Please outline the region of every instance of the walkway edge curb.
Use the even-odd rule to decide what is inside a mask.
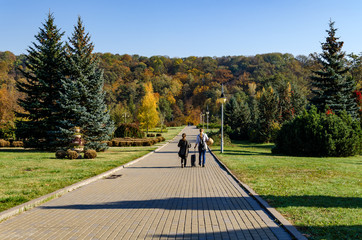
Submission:
[[[266,211],[273,217],[274,217],[276,222],[294,238],[300,240],[307,240],[307,238],[303,235],[286,219],[274,208],[272,207],[263,199],[251,188],[246,184],[240,181],[231,171],[213,152],[209,147],[209,151],[218,163],[238,184],[241,187],[252,197],[260,204],[262,208]]]
[[[67,193],[94,182],[105,177],[109,176],[114,173],[123,169],[124,168],[136,163],[154,153],[158,151],[174,140],[180,133],[178,133],[175,137],[168,141],[164,144],[160,146],[156,149],[132,161],[120,166],[90,178],[84,180],[53,192],[30,201],[1,212],[0,213],[0,222],[4,221],[14,216],[24,212],[40,205],[49,201],[60,197]]]

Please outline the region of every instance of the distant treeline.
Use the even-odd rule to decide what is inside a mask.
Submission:
[[[289,83],[303,96],[310,100],[311,94],[310,78],[312,71],[320,68],[314,53],[307,56],[294,56],[290,54],[272,53],[253,56],[198,57],[191,56],[186,58],[172,58],[165,56],[158,56],[146,57],[137,55],[102,53],[97,53],[100,68],[104,70],[106,98],[112,117],[117,124],[124,122],[137,122],[137,111],[145,92],[143,83],[152,81],[153,89],[159,100],[158,105],[159,110],[164,116],[166,124],[182,124],[190,122],[196,124],[200,122],[200,113],[209,109],[210,115],[210,121],[217,121],[220,110],[217,100],[221,94],[221,85],[223,84],[227,98],[232,96],[242,99],[249,94],[250,84],[256,88],[255,93],[261,92],[269,87]],[[16,91],[15,82],[24,78],[18,69],[24,68],[24,55],[16,56],[10,51],[0,52],[0,127],[4,130],[12,126],[15,120],[14,111],[22,111],[16,102],[18,98],[24,97]],[[345,64],[351,69],[351,73],[357,82],[357,89],[360,90],[362,85],[362,57],[351,54]]]

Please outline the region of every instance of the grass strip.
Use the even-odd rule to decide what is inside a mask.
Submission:
[[[148,153],[156,149],[157,145],[149,147],[111,147],[107,151],[98,153],[97,159],[77,159],[73,160],[65,159],[56,159],[54,152],[46,152],[31,150],[20,148],[0,148],[0,212],[53,192],[57,190],[102,173],[119,166],[123,165]],[[163,134],[167,141],[170,140],[181,131],[184,127],[176,127],[172,128],[168,128],[168,132]],[[158,146],[167,143],[162,141]]]
[[[231,145],[224,147],[224,154],[220,153],[218,145],[211,148],[218,157],[240,180],[248,185],[272,206],[276,208],[283,216],[291,222],[310,239],[358,239],[362,230],[362,186],[361,182],[362,176],[362,156],[343,158],[318,158],[296,157],[274,155],[270,152],[274,144],[256,144],[240,141],[233,141]]]

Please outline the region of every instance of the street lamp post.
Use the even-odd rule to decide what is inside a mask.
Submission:
[[[204,130],[204,125],[205,119],[204,118],[205,114],[202,114],[202,120],[203,118],[202,124]]]
[[[200,126],[201,128],[202,120],[202,113],[200,113]]]
[[[224,122],[223,115],[224,117],[223,110],[223,105],[226,101],[226,99],[223,89],[223,84],[222,87],[222,91],[220,99],[221,103],[221,152],[222,154],[224,149],[223,148],[223,120]]]
[[[124,116],[124,123],[126,123],[126,118],[130,117],[129,116],[125,111]]]
[[[209,110],[207,105],[207,112],[206,110],[207,120],[207,130],[208,130],[209,116]]]

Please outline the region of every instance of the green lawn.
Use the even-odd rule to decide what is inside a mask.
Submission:
[[[184,126],[180,126],[182,127],[167,127],[167,132],[163,132],[162,135],[162,136],[166,138],[167,141],[172,139],[174,137],[179,133],[182,132],[180,131],[186,127]],[[157,133],[161,133],[158,131],[157,131]],[[158,130],[160,129],[156,129]]]
[[[225,147],[224,154],[220,154],[219,146],[212,147],[215,153],[241,181],[246,183],[280,212],[302,232],[309,238],[314,239],[359,239],[362,235],[362,156],[358,156],[346,158],[315,158],[280,156],[270,154],[273,144],[255,144],[239,141]]]
[[[89,178],[138,158],[157,148],[156,145],[151,147],[112,147],[105,152],[99,152],[97,158],[92,160],[84,159],[71,160],[65,159],[56,159],[54,153],[29,150],[18,148],[0,148],[0,211],[2,211],[65,187],[85,179]],[[177,127],[173,128],[168,128],[168,132],[163,134],[166,140],[170,140],[181,131],[184,127]],[[166,143],[163,142],[158,145]]]

